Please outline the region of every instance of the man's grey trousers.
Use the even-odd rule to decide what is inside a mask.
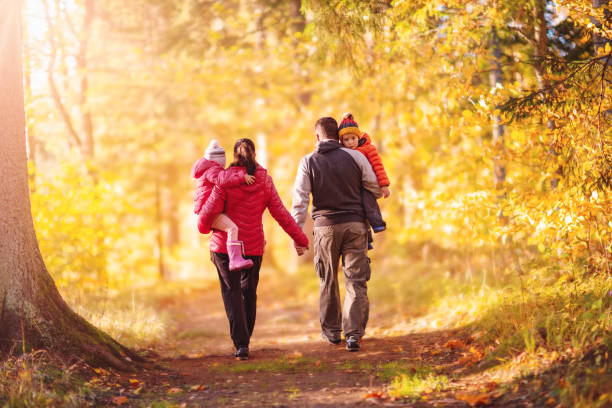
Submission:
[[[365,223],[359,222],[348,222],[327,226],[320,226],[314,227],[314,258],[315,268],[320,280],[320,319],[323,335],[332,340],[339,340],[343,329],[347,339],[352,336],[359,340],[364,334],[369,315],[369,302],[367,294],[367,282],[370,278],[370,261],[367,255],[367,228]],[[338,269],[340,258],[342,258],[342,265],[346,280],[346,291],[343,310],[340,304],[340,297],[338,279]]]

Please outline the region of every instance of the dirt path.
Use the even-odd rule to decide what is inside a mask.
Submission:
[[[475,392],[486,382],[486,378],[467,377],[464,365],[466,352],[448,346],[449,340],[469,343],[470,339],[455,331],[386,335],[369,335],[364,339],[360,353],[348,353],[343,345],[334,346],[321,341],[316,305],[306,304],[287,307],[274,299],[274,293],[260,291],[257,322],[250,349],[250,360],[235,361],[227,323],[218,287],[213,285],[208,289],[195,290],[187,296],[164,299],[159,307],[175,320],[174,334],[156,352],[157,368],[144,371],[137,376],[122,375],[116,380],[125,386],[118,399],[116,393],[101,401],[103,405],[203,407],[346,407],[376,405],[425,407],[436,406],[462,407],[470,405],[454,397],[456,391],[445,391],[449,385],[461,382],[461,388]],[[431,374],[432,382],[442,375],[447,382],[439,391],[427,390],[411,399],[364,398],[369,392],[385,392],[392,380],[399,372]],[[372,313],[370,326],[385,325],[385,318]],[[503,401],[512,401],[509,395],[498,400],[497,406],[524,406]]]

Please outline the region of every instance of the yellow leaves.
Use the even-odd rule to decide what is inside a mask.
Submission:
[[[473,112],[471,110],[467,110],[467,109],[462,111],[462,116],[465,120],[469,120],[473,118]]]
[[[136,388],[142,385],[143,383],[139,380],[134,378],[130,378],[129,381],[130,386]]]
[[[173,388],[170,388],[165,392],[169,395],[180,393],[183,391],[181,388],[175,387],[171,387]]]

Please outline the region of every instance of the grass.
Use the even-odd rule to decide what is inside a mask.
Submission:
[[[24,407],[78,407],[93,406],[95,402],[95,396],[74,370],[74,367],[69,367],[61,362],[51,359],[47,352],[37,352],[24,354],[18,357],[9,357],[0,362],[0,406],[11,408]]]
[[[280,373],[320,372],[328,369],[328,365],[320,360],[312,358],[308,358],[300,356],[285,356],[278,359],[269,361],[259,361],[228,365],[220,365],[214,368],[220,372],[237,374],[244,373],[255,373],[259,372]]]
[[[438,375],[423,369],[422,370],[418,370],[403,372],[394,378],[390,385],[389,390],[390,395],[399,398],[413,399],[432,392],[440,391],[449,385],[449,378],[443,375]]]
[[[391,328],[388,332],[411,331],[429,332],[441,329],[459,329],[472,334],[483,348],[488,348],[486,355],[488,374],[495,376],[506,373],[498,379],[509,384],[515,384],[527,375],[543,383],[551,396],[567,406],[584,407],[602,407],[612,404],[612,393],[608,390],[612,379],[612,334],[612,276],[586,268],[582,264],[550,265],[545,260],[532,258],[523,264],[520,275],[511,264],[492,272],[494,265],[484,263],[469,274],[450,270],[444,262],[432,263],[427,271],[415,278],[413,273],[379,277],[380,280],[393,280],[391,289],[377,301],[384,302],[388,299],[395,305],[390,310],[409,310],[413,316],[398,316],[397,329]],[[433,389],[444,385],[446,380],[437,376],[427,377],[402,374],[389,382],[390,390],[397,395],[414,395],[422,392],[424,383],[432,384]],[[410,288],[404,298],[394,288]],[[547,376],[558,380],[563,386],[546,380]],[[424,311],[415,305],[419,302],[426,306]],[[415,261],[415,269],[424,266]],[[414,293],[416,287],[423,292]],[[431,287],[435,281],[439,287]],[[374,291],[372,298],[379,295]],[[596,357],[584,358],[592,354]]]
[[[612,277],[578,266],[568,265],[551,267],[533,262],[523,268],[520,275],[510,267],[493,269],[492,264],[472,262],[470,274],[452,267],[456,259],[427,262],[414,261],[409,272],[400,273],[400,263],[375,266],[371,283],[371,302],[378,312],[395,318],[388,335],[409,331],[431,332],[449,328],[459,328],[473,336],[481,350],[486,350],[485,363],[479,370],[510,390],[523,381],[542,383],[541,392],[565,406],[579,407],[603,407],[612,405],[612,394],[609,389],[612,378],[612,294]],[[172,328],[169,316],[164,315],[159,306],[201,289],[178,284],[169,284],[117,292],[107,292],[94,296],[63,291],[68,302],[84,317],[128,346],[142,348],[164,344]],[[87,406],[95,403],[93,393],[72,368],[50,359],[42,352],[0,359],[0,406],[16,407],[35,406]],[[402,360],[372,363],[349,359],[332,368],[324,361],[295,354],[270,361],[256,361],[218,366],[213,369],[230,374],[266,372],[275,373],[304,373],[343,370],[361,371],[387,384],[389,393],[399,398],[413,399],[431,392],[453,389],[455,382],[418,362]],[[295,276],[280,277],[279,287],[283,287],[283,278],[309,284],[291,285],[285,306],[300,299],[316,297],[318,280],[313,278],[311,265]],[[212,333],[204,329],[183,333],[184,338],[209,337]],[[294,398],[299,395],[299,390],[286,389],[286,393]]]

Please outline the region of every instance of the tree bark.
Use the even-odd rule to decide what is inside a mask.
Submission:
[[[93,159],[95,154],[94,134],[92,117],[88,102],[89,83],[87,57],[88,47],[92,29],[92,25],[95,15],[95,4],[94,0],[86,0],[85,5],[85,12],[81,36],[79,40],[79,49],[77,57],[77,66],[80,77],[79,104],[80,111],[84,136],[84,154],[87,159]]]
[[[550,83],[545,71],[544,64],[544,60],[548,54],[548,36],[547,38],[548,24],[545,13],[546,11],[547,0],[535,0],[534,19],[535,64],[534,67],[538,84],[538,88],[542,90],[548,87]],[[550,180],[550,186],[552,190],[556,189],[563,174],[563,167],[559,165]],[[548,153],[555,159],[559,154],[553,145]],[[545,126],[549,129],[555,129],[556,123],[552,120],[548,120]]]
[[[32,59],[32,49],[31,40],[26,19],[24,19],[23,25],[24,45],[23,49],[24,63],[24,77],[25,99],[28,106],[32,101],[32,88],[31,83]],[[27,158],[34,166],[36,162],[36,137],[32,121],[28,120],[26,122]],[[35,172],[31,171],[29,174],[29,181],[30,191],[34,192],[36,183]],[[24,7],[26,7],[26,0],[23,0]]]
[[[7,351],[14,350],[26,351],[35,348],[44,348],[65,356],[76,357],[95,365],[113,366],[119,368],[127,368],[129,360],[143,360],[72,311],[62,298],[46,268],[39,249],[34,229],[29,197],[25,132],[25,116],[22,66],[21,1],[11,0],[0,0],[0,56],[3,62],[0,66],[0,154],[0,349]]]
[[[504,183],[506,178],[506,167],[503,160],[504,144],[504,127],[501,123],[501,116],[496,113],[493,117],[492,130],[492,143],[495,150],[494,157],[494,184],[496,189],[502,189]],[[491,88],[494,89],[503,83],[503,73],[501,67],[501,51],[499,39],[495,26],[492,30],[491,45],[491,60],[490,83]]]

